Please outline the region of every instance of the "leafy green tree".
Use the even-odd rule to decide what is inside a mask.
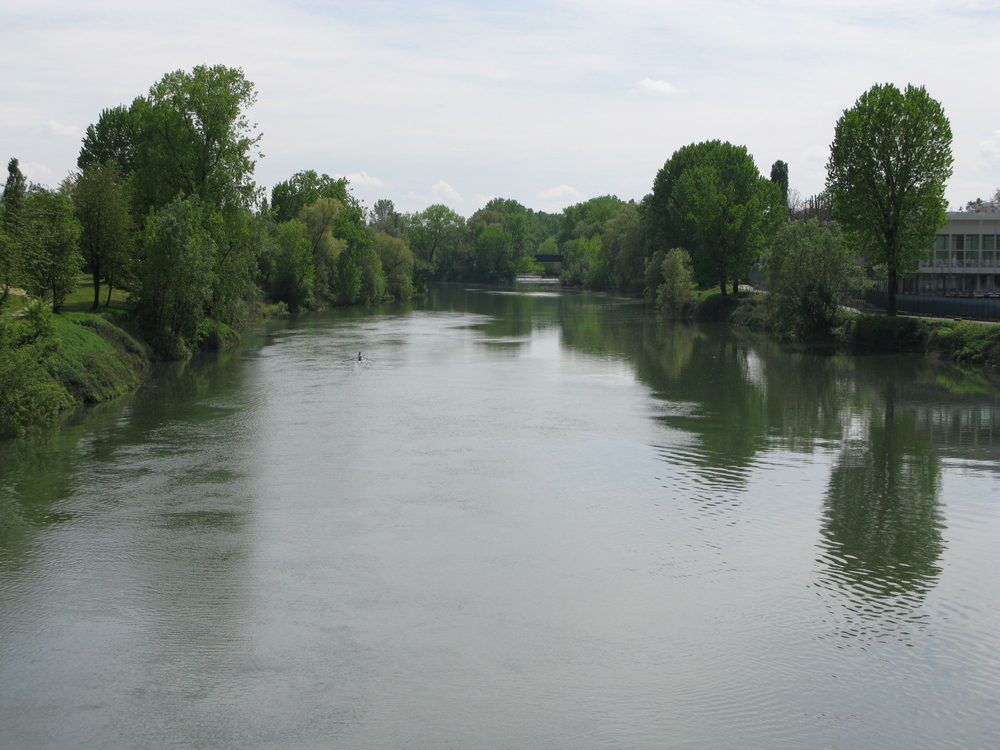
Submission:
[[[312,204],[321,198],[335,199],[345,206],[359,207],[358,203],[349,190],[349,181],[345,178],[333,178],[326,174],[318,175],[313,169],[295,173],[289,180],[277,184],[272,188],[270,210],[274,221],[279,224],[298,217],[303,208]]]
[[[15,286],[19,274],[20,260],[20,248],[13,237],[8,233],[0,222],[0,307],[6,301],[11,288]]]
[[[78,168],[82,170],[107,164],[113,162],[121,175],[129,175],[136,169],[137,157],[136,150],[139,144],[138,119],[129,108],[121,105],[101,112],[97,123],[88,126],[77,162]]]
[[[373,235],[373,246],[379,258],[381,267],[386,279],[386,293],[394,299],[401,300],[409,299],[415,292],[413,281],[414,257],[412,252],[404,240],[384,232],[379,231]]]
[[[261,138],[247,118],[244,111],[256,102],[256,90],[240,69],[203,65],[194,67],[190,73],[180,70],[168,74],[150,88],[148,96],[135,99],[130,111],[136,121],[137,135],[136,161],[137,189],[143,204],[157,208],[167,204],[179,195],[196,195],[207,205],[219,210],[229,206],[251,207],[258,199],[258,191],[252,179],[255,166],[255,151]]]
[[[646,227],[637,205],[632,202],[623,204],[617,212],[604,223],[601,239],[601,247],[600,252],[606,272],[608,288],[619,292],[630,293],[641,292],[643,288],[647,246],[646,237]]]
[[[472,279],[488,283],[513,281],[522,257],[533,250],[533,217],[525,207],[515,200],[494,198],[470,218],[467,225],[468,231],[467,239]]]
[[[371,212],[369,226],[374,232],[383,232],[393,237],[403,237],[405,230],[405,220],[402,214],[397,212],[392,201],[388,199],[379,199],[375,204]]]
[[[74,214],[73,204],[67,196],[44,188],[32,186],[23,200],[23,281],[25,290],[38,299],[51,298],[54,311],[59,311],[65,298],[76,286],[84,262],[79,250],[81,227]]]
[[[924,88],[910,85],[902,92],[892,84],[874,85],[837,122],[828,165],[827,188],[832,197],[836,217],[846,229],[856,234],[861,250],[871,264],[886,273],[888,284],[888,315],[895,315],[897,279],[916,270],[918,261],[927,255],[935,234],[946,223],[945,183],[952,173],[951,128],[940,104],[929,96]]]
[[[22,228],[22,208],[27,189],[27,183],[16,158],[11,158],[8,164],[8,174],[0,200],[0,290],[0,304],[6,301],[11,288],[19,284],[23,265]]]
[[[691,298],[691,290],[693,283],[693,270],[689,254],[684,249],[674,248],[667,252],[662,263],[662,275],[664,280],[658,288],[656,301],[658,306],[669,310],[674,313],[680,312],[683,307]]]
[[[581,236],[568,241],[562,247],[563,262],[560,277],[562,283],[571,286],[582,286],[589,289],[596,289],[603,288],[606,280],[605,270],[601,256],[601,235],[596,233],[590,236]]]
[[[285,302],[293,313],[305,306],[312,295],[315,278],[315,269],[312,250],[309,240],[305,236],[305,226],[299,221],[294,219],[277,226],[277,236],[272,247],[271,271],[267,280],[266,291],[271,300]]]
[[[81,225],[80,247],[85,263],[92,270],[94,291],[93,310],[99,307],[102,278],[107,278],[109,304],[112,287],[117,283],[121,285],[128,277],[135,252],[135,230],[130,211],[131,197],[128,185],[122,178],[116,164],[110,160],[102,164],[89,165],[67,179],[64,185],[73,202],[75,213]]]
[[[515,237],[509,232],[505,231],[497,224],[492,223],[483,226],[473,239],[470,250],[473,274],[477,280],[489,283],[513,281],[515,275],[517,258]]]
[[[6,179],[3,192],[0,198],[0,225],[12,236],[16,236],[19,231],[19,225],[21,217],[21,208],[27,192],[27,182],[19,167],[19,161],[15,158],[11,158],[8,164],[8,175]]]
[[[150,341],[162,355],[173,358],[184,358],[197,341],[198,331],[212,298],[216,245],[211,235],[204,227],[204,218],[207,208],[196,196],[177,198],[147,219],[143,240],[143,258],[138,276],[136,311],[140,324],[145,330]]]
[[[466,271],[467,254],[463,250],[466,237],[466,223],[464,218],[448,207],[441,204],[433,204],[421,212],[406,215],[405,220],[406,233],[405,238],[415,257],[414,272],[414,284],[423,289],[425,278],[437,278],[462,277]]]
[[[788,164],[781,160],[778,160],[773,164],[771,169],[770,180],[781,188],[781,203],[787,210],[788,206],[789,180]]]
[[[337,220],[343,210],[343,204],[336,198],[322,197],[300,210],[299,217],[304,234],[310,245],[314,268],[314,289],[316,296],[327,302],[334,302],[337,296],[336,273],[335,269],[337,260],[346,247],[346,242],[334,236]]]
[[[644,295],[649,300],[655,302],[658,295],[659,289],[665,280],[663,274],[663,263],[666,257],[667,251],[661,249],[654,252],[646,261],[644,273]]]
[[[565,208],[559,219],[559,231],[557,236],[560,245],[582,237],[590,238],[602,232],[604,224],[615,216],[626,203],[615,196],[608,195],[589,199],[580,203]]]
[[[659,222],[658,237],[673,239],[672,246],[686,248],[691,255],[697,280],[702,283],[717,282],[724,295],[729,281],[735,290],[739,280],[747,277],[753,264],[768,244],[773,233],[784,217],[781,207],[779,187],[761,176],[745,147],[738,147],[726,142],[712,141],[685,147],[677,152],[659,173],[654,184],[653,215]]]
[[[807,338],[827,338],[840,317],[839,312],[849,293],[863,284],[863,275],[840,227],[835,223],[825,226],[812,219],[807,221],[787,222],[780,227],[765,258],[765,272],[769,290],[768,300],[774,315],[788,333]]]

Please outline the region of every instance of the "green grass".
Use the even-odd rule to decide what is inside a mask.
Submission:
[[[76,288],[64,300],[62,312],[90,312],[93,304],[93,274],[82,274],[78,276]],[[102,283],[100,303],[100,310],[111,309],[125,310],[130,308],[128,301],[128,292],[117,289],[112,290],[110,308],[106,308],[107,298],[107,286]],[[6,312],[15,313],[25,309],[32,300],[27,296],[16,294],[10,294],[3,306],[2,310]]]
[[[0,319],[0,434],[20,434],[33,427],[53,423],[61,412],[78,405],[104,402],[128,393],[137,386],[149,360],[148,349],[130,334],[101,315],[77,313],[54,315],[49,308],[42,306],[26,310],[26,316],[15,318],[5,314]]]

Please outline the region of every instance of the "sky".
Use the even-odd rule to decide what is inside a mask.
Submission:
[[[822,190],[836,120],[876,83],[924,86],[943,106],[952,126],[954,171],[945,195],[952,210],[1000,188],[1000,104],[994,71],[1000,47],[1000,0],[659,0],[554,0],[389,2],[385,0],[171,0],[0,0],[0,160],[16,157],[29,180],[55,187],[74,167],[84,133],[105,108],[129,103],[168,73],[202,64],[240,68],[257,89],[257,101],[247,114],[262,135],[254,179],[266,189],[304,169],[349,178],[353,194],[369,206],[386,197],[405,213],[442,202],[467,217],[493,197],[512,198],[532,209],[552,212],[602,194],[640,201],[672,152],[689,143],[718,139],[746,146],[765,177],[776,160],[788,162],[790,187],[805,198]]]

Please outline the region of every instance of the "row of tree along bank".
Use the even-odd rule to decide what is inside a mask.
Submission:
[[[845,298],[865,279],[858,257],[891,280],[912,270],[945,220],[944,184],[951,172],[950,127],[939,104],[918,87],[874,86],[837,122],[825,192],[801,202],[788,187],[788,165],[779,160],[765,179],[745,147],[717,140],[678,148],[655,177],[651,193],[637,203],[605,195],[567,208],[559,215],[533,211],[513,200],[495,198],[467,220],[441,204],[403,215],[386,199],[367,210],[352,194],[347,180],[305,170],[274,186],[269,195],[252,180],[261,136],[246,117],[257,95],[239,69],[201,66],[169,74],[130,104],[104,110],[86,132],[76,170],[55,190],[28,184],[12,158],[0,205],[0,301],[18,287],[58,312],[82,268],[94,274],[93,309],[109,304],[113,289],[127,290],[131,317],[125,323],[160,358],[184,358],[197,348],[226,345],[264,309],[294,311],[407,298],[421,291],[427,280],[509,282],[521,271],[558,272],[566,285],[645,296],[678,315],[690,307],[694,286],[717,285],[723,296],[761,273],[770,289],[768,306],[778,334],[821,341],[835,335]],[[15,349],[56,346],[43,332],[8,320],[0,341],[0,360],[16,361]],[[562,257],[561,265],[540,265],[537,257]]]

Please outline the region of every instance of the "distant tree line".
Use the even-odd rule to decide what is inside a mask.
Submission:
[[[93,274],[95,310],[116,289],[128,291],[143,336],[164,356],[179,357],[248,323],[262,301],[295,311],[413,297],[431,280],[505,283],[520,273],[554,271],[537,263],[537,255],[562,255],[562,283],[624,294],[643,294],[665,307],[681,310],[695,284],[734,293],[752,278],[765,278],[776,302],[804,330],[830,324],[849,289],[859,283],[855,255],[893,278],[913,271],[944,219],[943,185],[951,171],[950,128],[939,105],[920,87],[873,86],[837,123],[824,192],[803,200],[789,186],[788,164],[778,160],[764,178],[745,147],[717,140],[690,144],[677,149],[655,176],[651,192],[637,203],[608,195],[584,201],[555,214],[534,211],[511,199],[495,198],[467,219],[442,204],[403,215],[386,199],[367,209],[352,195],[348,180],[306,169],[275,185],[268,195],[252,180],[261,136],[246,115],[257,94],[240,69],[202,66],[166,75],[132,103],[104,110],[85,134],[76,170],[55,190],[27,183],[16,159],[11,159],[0,205],[0,296],[17,287],[59,309],[84,268]]]

